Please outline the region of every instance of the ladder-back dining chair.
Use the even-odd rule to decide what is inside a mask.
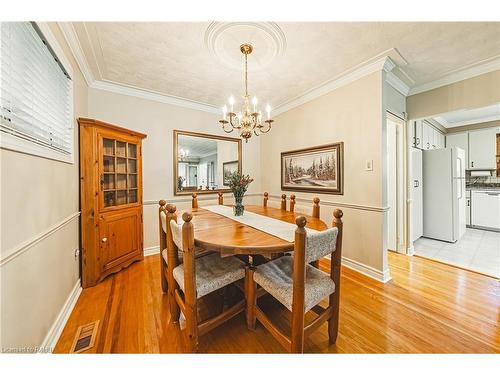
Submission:
[[[189,352],[197,352],[199,337],[245,310],[245,299],[241,300],[221,313],[202,322],[199,321],[197,303],[200,298],[225,287],[245,277],[244,263],[235,257],[222,257],[217,253],[212,253],[199,257],[195,256],[196,250],[194,242],[194,227],[192,222],[192,214],[187,212],[182,215],[182,223],[176,223],[175,209],[169,221],[172,243],[167,248],[169,260],[175,257],[178,252],[182,252],[183,262],[175,267],[169,267],[169,292],[171,289],[173,294],[169,296],[175,305],[170,304],[173,322],[178,322],[181,310],[187,323],[185,329]]]
[[[305,230],[306,218],[302,216],[296,218],[296,229],[293,256],[285,256],[247,270],[247,312],[246,316],[248,328],[253,330],[257,319],[289,352],[302,353],[304,348],[304,339],[323,323],[328,320],[329,343],[335,343],[338,335],[340,284],[341,253],[342,249],[342,211],[337,209],[334,211],[333,228],[321,232],[309,233]],[[291,334],[287,335],[270,320],[257,304],[257,294],[262,295],[261,290],[257,291],[257,284],[291,311]],[[330,270],[328,274],[308,264],[327,255],[331,255]],[[311,310],[317,314],[317,318],[306,326],[304,321],[305,313]],[[320,307],[319,303],[327,297],[329,302],[326,308]]]

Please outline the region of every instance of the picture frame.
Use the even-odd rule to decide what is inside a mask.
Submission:
[[[233,160],[235,161],[225,162],[223,164],[223,186],[229,186],[230,174],[231,174],[239,170],[239,167],[238,160]]]
[[[343,195],[343,164],[344,142],[338,142],[329,144],[296,150],[281,152],[281,189],[288,191],[299,191],[339,195]]]

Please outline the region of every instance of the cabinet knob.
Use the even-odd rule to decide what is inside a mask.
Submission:
[[[104,243],[107,242],[107,237],[104,237],[100,240]]]

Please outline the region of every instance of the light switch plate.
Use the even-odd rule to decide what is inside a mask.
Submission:
[[[373,160],[366,160],[365,167],[365,171],[373,171]]]

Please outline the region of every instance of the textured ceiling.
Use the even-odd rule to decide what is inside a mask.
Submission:
[[[434,118],[438,122],[446,128],[450,128],[472,124],[493,121],[500,120],[500,104],[496,104],[491,106],[479,108],[469,109],[465,109],[453,112],[446,113]]]
[[[249,59],[249,91],[263,103],[269,102],[273,107],[280,105],[364,62],[391,49],[399,51],[396,74],[412,87],[433,81],[464,67],[500,56],[500,23],[362,23],[358,22],[306,23],[73,23],[86,59],[95,78],[119,83],[221,107],[231,93],[238,99],[243,93],[243,57],[238,48],[243,41],[253,43],[255,48]]]

